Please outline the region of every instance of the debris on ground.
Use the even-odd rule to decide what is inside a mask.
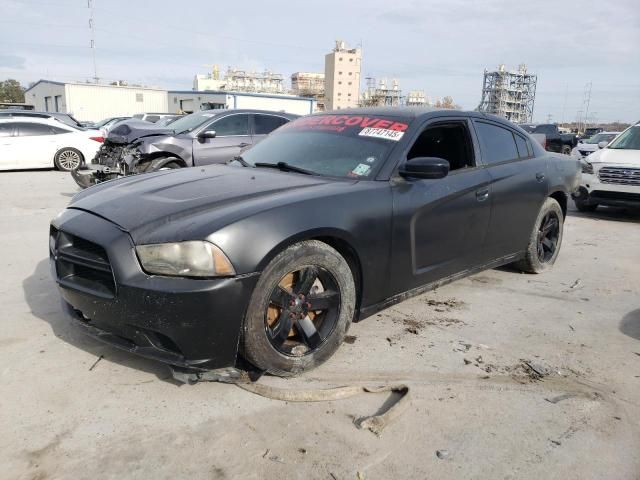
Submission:
[[[95,368],[98,363],[104,358],[104,355],[100,355],[98,358],[91,366],[88,370],[91,371]]]
[[[575,331],[575,328],[570,324],[568,325],[571,330],[571,331]]]
[[[426,302],[427,305],[440,308],[453,309],[460,308],[466,304],[462,301],[458,300],[454,298],[443,300],[427,299]]]
[[[546,367],[542,365],[538,364],[525,360],[521,360],[523,365],[528,369],[529,369],[531,373],[530,377],[538,377],[535,379],[540,379],[546,376],[550,373],[550,370]]]
[[[452,350],[455,351],[465,353],[469,351],[471,349],[472,345],[473,344],[462,342],[464,341],[457,341],[458,345]]]
[[[449,455],[450,455],[448,450],[437,450],[436,453],[437,458],[441,459],[445,459],[449,457]]]
[[[556,440],[550,439],[551,443],[557,446],[560,446],[561,444],[561,442]]]
[[[567,399],[571,398],[576,396],[576,394],[568,393],[566,394],[565,394],[550,398],[545,398],[546,401],[550,403],[555,404]]]
[[[348,344],[354,344],[357,338],[356,336],[352,335],[346,335],[344,338],[344,342]]]
[[[580,285],[582,280],[578,279],[568,288],[573,289]]]

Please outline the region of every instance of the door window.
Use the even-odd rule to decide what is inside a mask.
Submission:
[[[36,136],[49,135],[52,133],[49,125],[34,123],[26,123],[18,122],[16,124],[18,131],[18,136]]]
[[[413,145],[407,155],[407,160],[418,157],[437,157],[449,161],[451,171],[459,169],[471,167],[475,165],[471,139],[466,122],[460,122],[449,122],[428,127],[422,132]]]
[[[215,131],[217,136],[245,136],[249,135],[249,116],[245,114],[235,114],[224,117],[210,125],[206,130],[209,131]]]
[[[272,131],[288,122],[286,118],[281,117],[272,115],[265,115],[255,114],[254,117],[254,133],[257,135],[266,135],[272,132]]]
[[[482,122],[475,123],[479,138],[484,162],[487,164],[492,164],[517,159],[519,158],[518,151],[513,133],[509,130],[495,125]]]
[[[513,134],[516,142],[518,153],[520,158],[527,158],[532,157],[531,148],[526,139],[521,136],[517,134]]]
[[[0,137],[7,137],[12,136],[15,123],[0,123]]]

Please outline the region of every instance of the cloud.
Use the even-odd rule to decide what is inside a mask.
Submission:
[[[5,68],[24,70],[25,66],[26,59],[24,57],[13,55],[0,54],[0,67],[7,67]]]

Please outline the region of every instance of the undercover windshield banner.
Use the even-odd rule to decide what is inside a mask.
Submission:
[[[399,141],[403,136],[409,125],[408,119],[394,117],[355,115],[313,115],[315,116],[304,117],[287,124],[284,128],[291,129],[297,129],[309,131],[322,131],[347,135],[367,137],[392,141]]]

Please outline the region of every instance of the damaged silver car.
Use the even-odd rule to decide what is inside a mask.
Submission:
[[[165,170],[227,162],[239,155],[242,150],[251,146],[279,127],[298,117],[292,114],[257,110],[207,110],[188,115],[163,128],[137,121],[126,122],[113,129],[98,152],[92,163],[72,172],[73,177],[78,185],[83,188],[105,181],[129,175]]]

